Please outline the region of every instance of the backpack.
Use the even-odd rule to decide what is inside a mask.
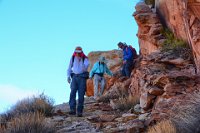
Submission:
[[[133,54],[133,58],[136,59],[138,56],[136,51],[135,48],[134,49],[131,45],[127,45],[127,48],[130,48]],[[126,49],[127,51],[129,50],[127,49]]]
[[[74,63],[75,56],[72,56],[72,60],[71,69],[73,67],[73,63]],[[84,60],[82,60],[84,64],[85,56],[81,58]]]
[[[89,77],[89,72],[87,71],[83,73],[82,72],[81,77],[82,77],[86,79],[90,78]],[[72,56],[72,62],[71,69],[73,67],[73,63],[74,63],[75,56]],[[85,58],[88,58],[84,56],[83,58],[82,56],[83,61],[82,59],[83,63],[84,63]],[[71,78],[73,75],[73,73],[71,73]]]

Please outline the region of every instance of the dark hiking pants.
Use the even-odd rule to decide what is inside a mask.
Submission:
[[[128,77],[132,76],[131,75],[133,65],[133,61],[126,61],[126,64],[123,64],[122,71],[122,75]]]
[[[70,98],[69,102],[70,108],[71,111],[76,112],[77,110],[77,112],[81,114],[83,112],[84,104],[84,97],[86,90],[86,79],[82,77],[78,74],[76,75],[75,73],[72,78],[71,87]],[[76,94],[78,91],[78,106],[76,111],[76,95]]]

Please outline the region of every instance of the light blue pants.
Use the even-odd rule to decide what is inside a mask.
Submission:
[[[95,73],[93,82],[94,84],[94,98],[96,98],[100,96],[102,96],[102,94],[103,94],[106,82],[105,78],[100,76],[96,74]],[[99,90],[99,82],[100,84],[100,93]]]

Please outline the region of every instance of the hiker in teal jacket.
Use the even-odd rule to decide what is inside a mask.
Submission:
[[[102,56],[98,59],[100,60],[96,62],[93,67],[91,71],[90,72],[90,80],[93,76],[95,78],[93,79],[94,85],[94,98],[96,99],[103,94],[104,89],[105,87],[106,81],[104,77],[104,73],[106,73],[111,76],[113,76],[113,74],[108,68],[106,64],[106,60],[104,56],[103,58]],[[99,81],[101,86],[100,92],[99,94],[98,87]]]

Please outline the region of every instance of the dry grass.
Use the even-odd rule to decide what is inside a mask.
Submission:
[[[123,111],[128,110],[132,108],[137,104],[139,103],[139,96],[133,96],[129,95],[129,93],[127,89],[116,87],[118,88],[113,88],[113,89],[111,88],[106,94],[101,97],[100,96],[99,102],[110,103],[113,109],[120,109],[118,110]]]
[[[37,96],[30,97],[32,98],[27,98],[20,101],[8,111],[6,115],[7,115],[8,118],[12,118],[19,115],[29,113],[39,112],[45,115],[46,116],[51,116],[53,107],[53,103],[54,103],[52,99],[43,94],[40,95],[36,97]]]
[[[200,92],[196,92],[198,93],[194,93],[189,95],[188,94],[184,101],[184,103],[183,100],[179,100],[183,102],[177,102],[173,108],[169,118],[169,120],[162,121],[162,122],[152,127],[148,130],[148,133],[176,133],[174,132],[181,133],[199,133],[200,131]]]
[[[26,131],[29,130],[24,127],[27,126],[27,128],[31,128],[32,131],[34,126],[37,129],[43,129],[39,126],[44,126],[44,128],[46,128],[43,122],[45,116],[52,116],[53,104],[54,103],[52,99],[43,94],[42,94],[38,96],[32,96],[34,97],[24,99],[20,101],[9,110],[5,113],[0,115],[0,133],[23,133],[24,132],[18,132],[17,130],[22,131],[22,130]],[[28,133],[33,133],[31,132],[25,132]]]
[[[7,130],[6,129],[5,133],[54,133],[55,131],[55,129],[53,125],[48,125],[45,120],[45,116],[43,114],[39,113],[27,113],[29,114],[24,114],[14,118],[9,122]]]
[[[199,133],[200,131],[200,97],[200,93],[198,92],[199,93],[191,94],[189,97],[190,99],[181,104],[179,102],[179,107],[178,105],[173,108],[173,113],[171,113],[171,120],[176,126],[178,130],[178,132],[185,133]]]
[[[118,98],[114,104],[116,110],[117,109],[121,111],[125,111],[131,109],[132,108],[137,104],[139,104],[139,96],[121,96],[120,98],[119,96],[119,100]]]
[[[176,128],[172,122],[168,120],[163,120],[165,121],[162,121],[154,126],[149,128],[148,131],[148,133],[176,133]]]
[[[110,101],[110,99],[119,99],[122,95],[126,94],[127,95],[129,94],[122,89],[120,88],[111,88],[110,90],[106,92],[106,94],[100,97],[99,102],[109,103]]]

